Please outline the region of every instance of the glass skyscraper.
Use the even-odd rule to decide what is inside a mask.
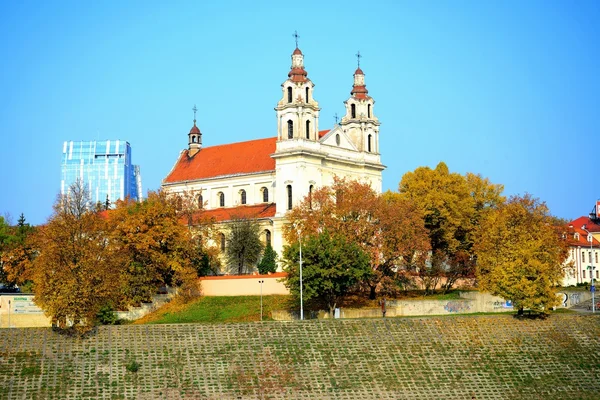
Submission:
[[[104,204],[108,198],[111,204],[128,197],[139,201],[142,197],[141,177],[139,166],[131,164],[131,148],[129,142],[122,140],[105,140],[101,141],[64,141],[61,168],[61,194],[67,193],[70,186],[78,180],[84,182],[89,191],[91,200],[94,204],[99,202]]]

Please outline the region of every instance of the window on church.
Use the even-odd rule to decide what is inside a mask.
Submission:
[[[293,122],[290,120],[289,119],[287,123],[288,127],[288,139],[292,139],[293,137]]]
[[[309,209],[312,209],[312,195],[313,187],[315,186],[311,185],[309,187]]]
[[[225,251],[226,245],[226,239],[224,234],[222,233],[220,233],[220,247],[221,251]]]
[[[370,133],[368,136],[367,144],[368,148],[368,152],[371,152],[372,150],[371,146],[372,136]]]
[[[220,207],[224,207],[225,205],[225,197],[223,192],[219,192],[217,196],[218,196],[219,201],[219,205]]]
[[[368,104],[368,118],[371,118],[371,104]]]
[[[293,88],[289,87],[287,89],[287,101],[288,103],[292,103],[292,89]]]
[[[309,87],[306,87],[306,101],[308,104],[309,100]]]
[[[595,263],[598,264],[598,254],[599,253],[595,252]]]
[[[201,209],[203,208],[203,197],[204,196],[200,195],[198,197],[198,208]]]
[[[582,278],[585,279],[586,277],[586,275],[585,270],[582,270]]]
[[[351,104],[351,118],[356,118],[356,106],[355,104]]]
[[[582,251],[582,263],[586,262],[585,261],[585,253],[586,252]]]
[[[292,187],[291,185],[287,185],[287,209],[290,210],[292,209]]]
[[[192,143],[196,143],[196,136],[192,136]]]
[[[264,231],[265,235],[265,245],[271,245],[271,232],[267,229]]]
[[[338,134],[336,134],[336,139],[335,137],[336,143],[339,147],[340,143],[340,135]]]
[[[306,122],[306,139],[310,139],[310,122],[308,119]]]
[[[261,188],[261,189],[263,197],[263,202],[267,203],[269,198],[268,197],[268,189],[265,187]]]
[[[240,189],[240,200],[241,204],[246,204],[246,191],[242,189],[241,191]]]

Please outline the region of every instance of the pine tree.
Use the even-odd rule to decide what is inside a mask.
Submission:
[[[258,269],[260,274],[274,273],[277,269],[277,253],[273,249],[270,243],[268,243],[264,251],[262,259],[258,265]]]

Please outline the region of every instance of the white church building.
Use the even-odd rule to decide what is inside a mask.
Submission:
[[[198,194],[198,203],[205,213],[213,217],[221,224],[221,250],[225,249],[228,220],[244,217],[257,219],[261,228],[263,241],[270,243],[280,257],[285,244],[282,235],[282,228],[286,221],[286,213],[297,204],[315,188],[332,184],[335,176],[369,182],[374,190],[382,192],[382,172],[385,167],[381,162],[379,148],[379,122],[374,113],[374,99],[368,95],[365,83],[365,76],[359,65],[354,74],[354,80],[350,96],[345,102],[346,114],[332,129],[319,130],[319,105],[314,96],[314,86],[304,67],[304,56],[297,46],[291,57],[292,62],[288,78],[282,85],[282,96],[275,108],[277,119],[277,136],[209,147],[202,147],[202,134],[194,118],[194,124],[188,135],[188,148],[181,152],[177,161],[162,183],[163,189],[173,193],[192,191]]]

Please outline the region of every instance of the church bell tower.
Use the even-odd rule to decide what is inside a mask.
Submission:
[[[294,139],[302,139],[314,141],[318,141],[318,126],[319,108],[318,103],[313,97],[313,91],[314,85],[311,80],[307,78],[307,73],[304,67],[303,61],[304,55],[298,47],[298,34],[294,33],[296,41],[296,47],[291,57],[292,63],[288,78],[282,85],[282,97],[275,108],[277,116],[278,126],[278,141]]]

